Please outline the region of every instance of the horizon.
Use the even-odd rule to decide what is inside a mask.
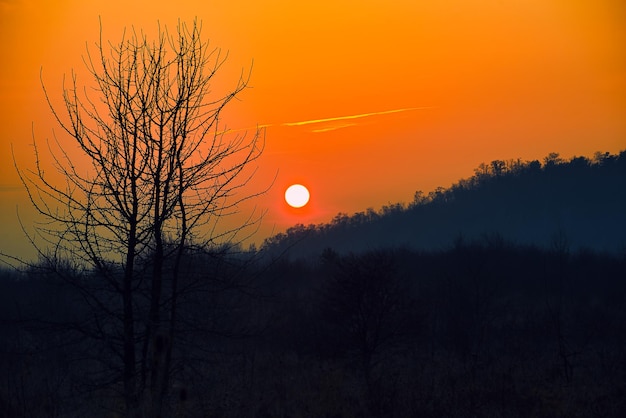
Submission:
[[[416,190],[430,191],[470,177],[477,165],[495,160],[541,160],[553,151],[567,159],[577,156],[592,157],[595,152],[617,153],[626,148],[626,61],[621,46],[626,44],[625,7],[609,0],[587,4],[563,0],[522,4],[453,1],[445,5],[417,5],[411,2],[361,4],[358,8],[327,1],[284,7],[276,1],[264,6],[250,2],[244,6],[217,2],[209,7],[198,0],[181,5],[160,2],[130,5],[116,1],[101,6],[70,1],[45,6],[21,0],[0,3],[0,55],[6,64],[0,67],[0,95],[3,99],[0,115],[0,218],[4,227],[0,235],[0,252],[27,253],[29,245],[17,223],[16,205],[29,228],[33,213],[13,166],[12,149],[21,168],[32,168],[31,133],[40,144],[53,137],[53,130],[63,139],[46,106],[39,75],[54,100],[60,99],[63,76],[76,69],[80,82],[88,83],[81,59],[98,39],[98,21],[102,20],[103,41],[118,42],[125,26],[153,34],[158,21],[172,30],[178,18],[188,23],[196,16],[203,25],[203,37],[230,54],[216,78],[223,80],[216,88],[226,90],[241,73],[251,68],[251,86],[227,112],[226,127],[233,132],[256,126],[265,129],[266,144],[253,182],[245,188],[246,194],[261,190],[274,182],[269,192],[241,206],[241,219],[255,207],[266,215],[254,241],[258,242],[295,224],[318,224],[330,221],[338,213],[354,213],[392,203],[410,202]],[[312,195],[306,210],[289,210],[282,196],[288,184],[305,183]]]

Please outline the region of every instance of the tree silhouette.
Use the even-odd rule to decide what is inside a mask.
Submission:
[[[68,140],[56,139],[57,148],[49,147],[56,171],[65,181],[59,186],[46,171],[35,142],[36,170],[18,170],[32,202],[46,221],[36,226],[36,236],[31,238],[46,266],[53,268],[62,260],[69,260],[86,274],[67,278],[81,289],[85,302],[114,321],[114,328],[94,319],[91,331],[109,344],[122,363],[120,370],[127,416],[160,416],[170,383],[173,351],[185,255],[194,250],[205,250],[215,244],[235,240],[246,227],[255,222],[253,217],[231,229],[217,230],[217,221],[235,211],[239,202],[253,196],[237,197],[236,193],[255,173],[248,167],[261,154],[263,141],[259,129],[251,136],[229,134],[219,121],[222,110],[248,86],[249,74],[241,74],[233,89],[223,96],[211,97],[212,81],[227,59],[219,49],[211,49],[201,36],[201,24],[195,21],[189,26],[179,23],[174,34],[161,27],[155,40],[135,31],[125,34],[118,44],[107,44],[100,39],[95,56],[88,51],[85,59],[86,67],[95,82],[96,99],[87,89],[79,88],[76,75],[72,74],[70,85],[63,89],[63,106],[56,108],[44,85],[47,102]],[[72,155],[72,146],[77,146],[88,165],[86,171]],[[98,281],[98,292],[89,280]]]
[[[360,367],[367,383],[371,383],[371,373],[376,363],[376,356],[385,348],[407,334],[408,323],[412,320],[409,307],[411,303],[398,272],[392,252],[382,251],[367,253],[359,256],[352,254],[343,257],[328,248],[321,256],[323,262],[331,272],[324,294],[325,314],[340,331],[341,338],[349,349],[356,351],[361,363]]]

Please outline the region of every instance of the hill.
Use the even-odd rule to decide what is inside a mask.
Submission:
[[[319,254],[328,246],[339,252],[360,252],[379,248],[400,247],[422,250],[435,250],[448,247],[456,240],[497,239],[524,245],[533,245],[545,248],[558,245],[574,250],[586,249],[614,253],[623,252],[626,247],[626,150],[618,154],[596,153],[593,158],[579,157],[564,160],[556,153],[550,154],[541,161],[497,160],[479,166],[472,177],[461,180],[448,189],[438,188],[427,195],[417,190],[413,203],[407,204],[398,203],[385,206],[379,211],[371,209],[351,215],[339,214],[329,223],[317,225],[297,225],[267,240],[263,248],[272,254],[287,253],[296,258]]]

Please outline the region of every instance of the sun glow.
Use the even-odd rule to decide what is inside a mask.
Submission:
[[[300,208],[306,205],[310,198],[310,194],[308,190],[305,186],[298,184],[294,184],[287,188],[285,195],[285,201],[292,207],[296,208]]]

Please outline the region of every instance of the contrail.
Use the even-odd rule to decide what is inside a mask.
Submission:
[[[267,128],[275,126],[289,126],[287,127],[299,126],[322,123],[356,119],[374,116],[397,113],[411,111],[434,108],[432,105],[427,107],[418,107],[406,108],[375,112],[353,115],[335,117],[329,118],[295,122],[288,122],[273,124],[266,124],[258,125],[255,127],[235,129],[227,129],[218,133],[221,134],[237,132],[260,128]],[[322,128],[312,131],[315,132],[324,132],[356,125],[356,122],[335,127]]]
[[[373,116],[396,113],[433,108],[431,107],[414,107],[412,108],[407,108],[376,112],[354,115],[344,116],[329,118],[313,120],[297,122],[288,122],[280,124],[283,126],[301,126],[303,125],[320,123],[336,121],[345,120],[355,119]]]

